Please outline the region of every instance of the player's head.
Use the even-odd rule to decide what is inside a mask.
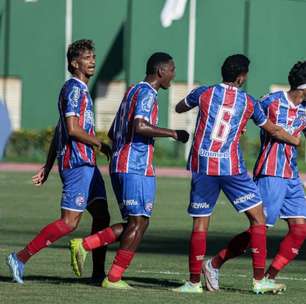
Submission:
[[[68,69],[71,74],[81,73],[85,75],[85,76],[89,78],[94,74],[95,70],[95,57],[94,50],[95,50],[93,41],[91,40],[81,39],[83,40],[78,40],[69,45],[67,53]]]
[[[250,60],[244,55],[240,54],[237,54],[227,57],[222,66],[221,70],[223,81],[224,82],[238,83],[236,84],[241,87],[246,80],[249,69]]]
[[[291,69],[288,76],[288,81],[290,85],[290,89],[293,90],[303,90],[305,98],[306,98],[306,61],[302,62],[300,61],[296,63]]]
[[[175,77],[175,65],[173,59],[169,54],[161,52],[157,52],[153,54],[152,54],[148,60],[146,66],[146,73],[147,77],[152,76],[157,80],[160,87],[164,89],[165,89],[169,88],[171,84],[171,80]]]

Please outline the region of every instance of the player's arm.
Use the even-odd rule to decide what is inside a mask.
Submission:
[[[185,143],[188,141],[189,137],[189,133],[184,130],[174,130],[165,128],[161,128],[154,126],[144,119],[140,118],[136,118],[133,123],[134,131],[136,133],[143,136],[148,137],[169,137],[173,138],[178,141]]]
[[[300,138],[300,137],[293,136],[286,132],[283,128],[279,126],[274,124],[268,119],[265,124],[264,124],[260,127],[262,128],[270,134],[270,135],[278,140],[292,145],[299,146],[301,141]]]
[[[41,186],[48,178],[50,172],[54,164],[56,157],[56,140],[58,129],[58,127],[56,127],[50,144],[46,161],[45,165],[37,172],[37,174],[32,177],[32,181],[34,185],[39,186]]]
[[[99,150],[100,151],[105,154],[108,159],[111,157],[111,148],[106,144],[101,141],[95,136],[90,135],[81,128],[79,124],[79,118],[76,116],[70,116],[66,117],[66,124],[69,136],[85,144],[96,146]]]
[[[183,113],[188,111],[191,110],[191,107],[186,104],[186,100],[185,98],[183,99],[177,103],[176,108],[175,106],[175,111],[178,113]]]

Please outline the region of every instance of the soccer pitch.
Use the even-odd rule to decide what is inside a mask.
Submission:
[[[70,268],[70,258],[67,246],[69,239],[87,235],[90,230],[90,217],[86,212],[78,230],[71,235],[60,240],[31,259],[26,267],[24,286],[12,283],[4,258],[13,250],[19,250],[45,225],[59,217],[59,203],[61,187],[59,177],[55,174],[51,175],[47,183],[39,189],[31,185],[31,173],[16,173],[0,172],[0,186],[1,200],[0,211],[0,303],[7,304],[26,303],[68,303],[72,304],[103,303],[211,303],[304,303],[306,276],[305,249],[301,250],[299,257],[280,274],[280,281],[287,285],[287,292],[281,295],[254,295],[249,290],[251,282],[251,259],[249,254],[229,262],[222,268],[220,277],[221,291],[216,293],[206,292],[200,295],[177,294],[168,290],[176,287],[188,278],[188,242],[192,221],[186,213],[189,191],[189,180],[185,178],[158,178],[157,198],[151,223],[139,250],[124,277],[135,289],[131,291],[106,290],[86,284],[91,272],[91,261],[88,257],[84,278],[75,278]],[[222,194],[212,219],[207,247],[207,256],[211,256],[224,246],[231,236],[247,227],[245,216],[237,214]],[[275,228],[268,232],[268,263],[276,251],[281,237],[286,232],[286,225],[281,222]],[[109,178],[105,178],[113,224],[121,219],[110,185]],[[118,245],[109,246],[107,261],[109,266]]]

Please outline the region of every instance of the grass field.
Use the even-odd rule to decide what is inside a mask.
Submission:
[[[25,282],[23,286],[12,283],[4,259],[11,251],[20,249],[46,224],[55,219],[59,215],[60,183],[57,175],[51,175],[48,182],[41,188],[36,188],[31,185],[31,173],[12,173],[0,172],[0,304],[67,303],[71,304],[86,303],[127,303],[238,303],[305,303],[306,266],[304,248],[297,260],[287,267],[280,275],[280,280],[288,285],[286,294],[257,296],[249,292],[251,277],[251,259],[248,254],[238,259],[228,262],[221,270],[221,291],[217,293],[205,293],[201,295],[185,295],[173,293],[169,289],[177,286],[188,277],[188,242],[191,226],[191,220],[186,214],[189,186],[189,180],[182,178],[158,178],[158,187],[157,202],[149,229],[139,251],[124,278],[136,289],[132,291],[113,291],[87,285],[86,277],[90,276],[91,264],[88,258],[84,279],[78,279],[73,276],[69,265],[70,259],[67,244],[71,236],[64,238],[51,247],[44,250],[30,260],[26,267]],[[208,243],[207,255],[211,256],[226,243],[229,238],[246,227],[247,223],[243,215],[237,215],[224,197],[221,196],[212,220]],[[284,233],[286,226],[282,222],[277,227],[269,232],[269,261],[277,249],[280,238]],[[110,209],[113,223],[120,219],[108,178],[106,178]],[[72,236],[74,237],[87,235],[90,228],[90,218],[86,213],[79,228]],[[118,246],[114,245],[109,248],[107,260],[109,266]]]

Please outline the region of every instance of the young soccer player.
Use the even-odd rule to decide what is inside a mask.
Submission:
[[[23,283],[24,266],[31,257],[60,238],[76,229],[81,218],[83,211],[87,208],[93,218],[92,227],[92,234],[109,225],[109,215],[104,184],[102,177],[96,165],[94,145],[109,158],[111,154],[110,148],[95,136],[94,125],[93,103],[88,90],[87,83],[95,71],[95,60],[94,45],[91,40],[79,40],[70,45],[67,52],[68,68],[73,77],[64,84],[59,95],[58,108],[60,117],[49,151],[46,163],[42,169],[33,177],[33,183],[39,187],[46,181],[57,155],[59,172],[63,185],[61,204],[61,217],[43,228],[38,235],[19,252],[10,254],[7,258],[7,263],[13,276],[13,280],[19,283]],[[102,281],[105,276],[104,269],[105,249],[93,252],[93,268],[92,279]]]
[[[80,275],[82,271],[87,252],[96,248],[120,240],[120,245],[107,277],[102,283],[102,287],[126,289],[132,288],[121,279],[132,260],[146,230],[148,226],[155,199],[156,180],[153,167],[154,137],[171,137],[184,143],[188,141],[189,135],[185,130],[174,130],[157,127],[158,119],[158,112],[157,93],[160,88],[168,89],[175,74],[175,66],[172,57],[168,54],[159,52],[152,55],[147,61],[146,74],[144,81],[130,87],[127,91],[122,101],[111,128],[109,135],[113,142],[112,148],[113,152],[111,164],[111,178],[113,187],[123,219],[127,220],[126,224],[116,224],[94,235],[81,239],[76,239],[71,241],[72,266],[76,275]]]
[[[271,280],[274,280],[279,271],[283,268],[297,256],[306,236],[306,226],[305,222],[306,214],[306,204],[303,185],[299,177],[297,163],[297,151],[296,147],[276,140],[269,135],[266,131],[262,129],[260,138],[261,140],[261,149],[254,170],[254,176],[263,200],[264,212],[266,216],[266,226],[273,226],[279,217],[287,221],[288,227],[288,232],[282,241],[278,252],[272,262],[266,273],[266,277]],[[299,136],[306,126],[306,105],[304,101],[306,98],[306,62],[298,62],[291,69],[288,77],[290,88],[289,92],[283,91],[279,91],[268,95],[262,98],[261,105],[268,118],[277,125],[282,127],[291,134]],[[249,245],[250,235],[248,230],[232,240],[231,244],[226,248],[222,250],[211,260],[206,262],[207,274],[207,279],[213,280],[209,274],[217,274],[212,276],[218,278],[218,272],[222,265],[228,260],[244,253]],[[216,280],[215,289],[219,288],[218,280]]]
[[[223,83],[211,86],[201,86],[192,91],[188,96],[177,104],[176,109],[178,113],[186,112],[194,107],[198,106],[199,110],[192,147],[190,153],[188,164],[188,168],[192,173],[192,178],[188,213],[193,219],[193,229],[190,240],[189,253],[189,262],[190,280],[180,287],[173,290],[177,292],[203,292],[200,280],[203,262],[206,250],[206,240],[210,217],[215,206],[220,190],[224,192],[236,210],[240,213],[244,212],[249,220],[250,245],[252,249],[253,273],[253,286],[252,290],[256,293],[275,292],[279,290],[281,286],[264,278],[266,255],[266,229],[261,197],[253,180],[248,176],[239,145],[241,133],[250,118],[259,126],[271,134],[275,138],[286,141],[292,144],[299,144],[299,139],[288,134],[280,127],[268,120],[257,102],[240,88],[247,79],[249,61],[246,56],[238,54],[229,56],[222,65],[222,73]]]

